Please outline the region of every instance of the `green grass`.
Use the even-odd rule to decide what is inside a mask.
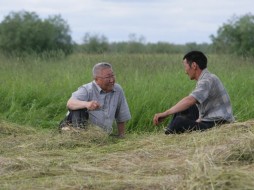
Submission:
[[[0,100],[0,189],[18,189],[22,190],[43,189],[111,189],[177,189],[181,190],[190,189],[221,189],[226,190],[253,189],[254,185],[254,121],[250,119],[254,118],[253,82],[253,58],[246,59],[225,55],[208,55],[209,60],[208,69],[219,76],[230,95],[232,102],[234,114],[239,122],[233,124],[216,127],[204,132],[195,132],[178,135],[164,135],[163,130],[170,118],[157,128],[152,125],[153,115],[170,107],[183,97],[189,94],[195,86],[195,81],[190,81],[188,77],[184,72],[182,64],[182,55],[157,54],[153,55],[92,55],[76,54],[66,58],[60,57],[53,59],[31,56],[23,58],[14,57],[10,58],[0,56]],[[128,131],[125,139],[117,139],[104,133],[99,129],[91,127],[87,130],[78,133],[72,132],[58,133],[57,126],[60,120],[64,117],[66,110],[66,102],[73,91],[83,84],[91,81],[92,76],[91,69],[94,64],[103,61],[108,61],[113,65],[118,81],[124,89],[131,112],[132,117],[127,126]]]
[[[196,81],[190,81],[188,77],[184,72],[182,64],[182,55],[160,54],[141,55],[143,54],[131,55],[126,54],[100,55],[75,54],[66,58],[61,56],[51,59],[34,56],[30,56],[21,58],[16,57],[8,58],[1,56],[0,63],[0,96],[1,100],[0,109],[0,117],[5,120],[15,123],[25,125],[30,125],[40,128],[55,128],[64,116],[66,111],[66,103],[73,91],[83,84],[92,81],[91,69],[95,63],[105,61],[112,63],[117,78],[117,82],[121,84],[124,89],[131,112],[132,116],[132,120],[128,123],[127,128],[129,132],[149,132],[157,130],[152,124],[153,115],[166,109],[173,105],[179,100],[190,93],[195,86]],[[208,69],[218,75],[227,89],[231,98],[234,114],[238,121],[244,121],[254,117],[253,96],[254,74],[253,59],[245,59],[228,55],[208,55]],[[163,124],[167,124],[168,120]]]
[[[163,128],[169,122],[170,118],[157,128],[152,125],[153,115],[170,107],[183,97],[189,94],[195,86],[195,81],[190,81],[188,77],[184,72],[182,64],[182,55],[159,54],[149,55],[88,55],[76,54],[66,58],[59,56],[53,59],[45,57],[30,56],[21,58],[16,57],[8,58],[0,56],[0,145],[0,189],[15,189],[19,190],[40,189],[154,189],[177,189],[181,190],[190,189],[196,190],[215,189],[235,190],[242,189],[253,189],[254,183],[254,120],[254,106],[253,91],[254,81],[252,60],[226,55],[208,55],[209,60],[208,69],[219,76],[226,88],[232,100],[233,110],[238,122],[233,124],[213,128],[205,132],[195,132],[178,135],[164,135]],[[87,130],[78,133],[72,132],[58,133],[57,126],[60,120],[64,117],[66,110],[66,102],[73,91],[83,84],[91,81],[92,76],[91,71],[94,64],[103,61],[112,62],[117,79],[124,89],[131,112],[132,117],[127,126],[128,131],[125,139],[117,139],[112,136],[108,136],[97,128],[91,127]]]
[[[226,189],[230,190],[247,189],[253,189],[254,183],[254,120],[217,127],[205,132],[195,132],[178,135],[165,136],[162,131],[140,134],[133,133],[127,135],[125,139],[116,139],[92,128],[78,133],[73,132],[60,134],[55,130],[35,130],[34,127],[16,125],[5,122],[0,122],[0,179],[1,189],[18,189],[22,190],[37,189],[113,189],[177,189],[181,190],[190,189]]]

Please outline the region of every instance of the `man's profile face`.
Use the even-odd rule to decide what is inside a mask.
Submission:
[[[192,65],[189,65],[188,61],[185,59],[183,61],[185,72],[187,74],[191,80],[194,80],[195,78],[195,69],[193,67],[193,62]]]
[[[99,73],[97,77],[96,75],[96,83],[100,86],[103,91],[108,92],[112,91],[115,83],[115,76],[112,70],[113,69],[107,68],[106,69],[102,69]]]

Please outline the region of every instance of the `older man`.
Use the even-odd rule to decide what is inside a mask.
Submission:
[[[94,81],[79,87],[77,91],[73,92],[71,98],[67,101],[67,106],[70,111],[70,115],[69,119],[73,126],[73,127],[86,125],[87,120],[93,124],[100,127],[106,131],[107,133],[111,133],[113,129],[112,126],[114,121],[116,121],[118,130],[118,137],[124,137],[125,131],[125,123],[132,118],[131,117],[128,105],[122,88],[119,84],[115,83],[115,76],[111,64],[103,62],[96,64],[93,68],[93,75]]]

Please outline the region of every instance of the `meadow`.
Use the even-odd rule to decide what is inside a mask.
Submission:
[[[157,130],[152,125],[152,118],[155,113],[163,111],[173,105],[179,100],[190,93],[195,86],[196,81],[190,81],[184,70],[182,63],[182,55],[161,54],[137,55],[124,54],[102,55],[95,55],[75,54],[67,58],[59,56],[54,59],[52,58],[34,56],[9,58],[1,57],[0,62],[0,96],[1,100],[0,109],[0,117],[13,123],[29,125],[39,128],[55,128],[66,113],[66,103],[72,92],[82,85],[92,80],[92,68],[95,63],[104,61],[112,63],[116,77],[117,82],[123,87],[132,115],[132,119],[128,124],[127,128],[129,132],[136,132],[140,131],[145,132]],[[234,114],[238,121],[245,121],[254,117],[253,97],[254,73],[253,59],[245,59],[228,55],[208,55],[208,69],[219,76],[226,88],[231,98]]]
[[[228,55],[208,55],[208,69],[219,77],[225,86],[231,98],[233,109],[237,122],[232,124],[223,125],[204,132],[195,132],[178,135],[164,135],[163,129],[169,121],[170,117],[158,127],[152,125],[153,115],[170,107],[183,97],[189,94],[195,86],[196,81],[190,81],[184,70],[182,63],[182,55],[176,54],[117,54],[95,55],[75,54],[68,57],[64,57],[60,55],[53,58],[33,56],[21,57],[8,57],[0,56],[0,100],[0,189],[181,189],[254,189],[254,116],[253,97],[254,75],[253,58],[245,58]],[[93,127],[79,133],[59,133],[57,129],[59,121],[63,118],[66,112],[66,102],[73,91],[83,84],[92,80],[91,68],[94,64],[103,61],[110,62],[113,66],[117,82],[123,87],[133,118],[127,123],[127,134],[125,139],[119,139],[106,135],[98,129]]]

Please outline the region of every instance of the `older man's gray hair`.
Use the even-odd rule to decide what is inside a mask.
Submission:
[[[106,62],[102,62],[100,63],[96,63],[98,64],[94,65],[93,70],[93,76],[94,78],[99,75],[100,71],[104,69],[108,69],[108,68],[112,69],[112,68],[111,64],[110,64]]]

